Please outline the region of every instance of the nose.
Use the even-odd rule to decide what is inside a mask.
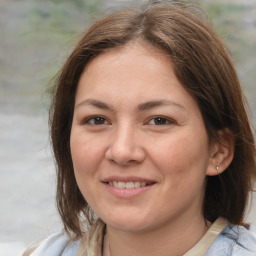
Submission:
[[[119,165],[126,166],[137,163],[140,163],[144,161],[145,157],[145,152],[139,141],[140,141],[138,133],[133,129],[127,125],[128,126],[125,126],[121,127],[114,132],[113,133],[111,137],[109,146],[105,154],[106,159]]]

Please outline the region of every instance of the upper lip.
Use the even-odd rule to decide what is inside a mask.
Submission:
[[[142,182],[146,182],[148,184],[154,183],[157,181],[153,181],[155,180],[140,177],[132,176],[124,176],[126,177],[118,176],[108,176],[110,177],[103,178],[101,181],[105,183],[107,182],[111,182],[115,181],[120,182],[131,182],[129,181],[135,182],[137,181]]]

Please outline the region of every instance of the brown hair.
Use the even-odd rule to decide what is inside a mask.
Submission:
[[[208,22],[199,18],[185,6],[181,6],[177,4],[152,4],[142,10],[136,9],[127,9],[118,11],[95,23],[89,29],[81,38],[60,72],[55,89],[50,114],[51,137],[57,168],[57,206],[66,231],[75,237],[80,237],[83,233],[83,220],[90,224],[94,222],[94,215],[80,192],[75,179],[70,149],[70,136],[76,90],[80,76],[84,69],[91,59],[107,50],[124,45],[134,40],[139,40],[153,45],[166,52],[172,61],[177,78],[196,100],[201,111],[210,140],[218,139],[217,131],[226,127],[231,131],[235,139],[235,148],[233,160],[228,169],[219,175],[207,177],[207,182],[203,207],[205,218],[212,222],[221,215],[232,223],[239,224],[243,221],[249,192],[252,188],[252,176],[256,168],[254,139],[244,105],[243,94],[235,70],[222,42],[209,26]]]

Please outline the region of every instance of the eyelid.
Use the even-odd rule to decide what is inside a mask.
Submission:
[[[148,119],[146,123],[146,124],[151,125],[160,126],[164,126],[176,124],[176,120],[175,122],[172,118],[160,115],[155,115],[157,116],[153,116]],[[155,120],[153,119],[158,119],[156,118],[160,118],[165,120],[169,123],[167,124],[158,124],[160,125],[154,124],[149,124],[149,122]]]
[[[144,124],[147,125],[162,126],[166,126],[176,124],[178,123],[174,120],[172,118],[161,115],[156,115],[148,118]],[[82,125],[86,125],[97,126],[108,125],[112,123],[104,116],[102,115],[92,115],[87,117],[86,117],[82,119],[79,123]],[[155,121],[153,120],[158,118],[163,120],[168,123],[164,124],[155,124],[157,123],[150,124],[151,121]],[[95,123],[91,124],[90,121],[97,118],[101,118],[104,119],[102,125],[101,123],[97,124]]]
[[[109,125],[110,123],[107,118],[101,115],[92,115],[90,116],[89,116],[85,118],[83,118],[80,122],[81,125],[85,125],[98,126],[106,125],[105,123],[106,121]],[[97,118],[101,118],[104,119],[104,124],[90,124],[89,121]]]

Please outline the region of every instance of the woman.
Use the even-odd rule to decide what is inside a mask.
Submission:
[[[50,116],[51,134],[58,175],[57,202],[65,232],[54,235],[27,250],[23,255],[84,255],[88,256],[149,255],[208,255],[256,255],[256,240],[252,233],[244,227],[244,217],[249,193],[252,188],[252,178],[256,170],[254,140],[244,105],[242,91],[235,71],[222,43],[207,23],[200,18],[188,7],[172,4],[159,3],[146,6],[143,10],[127,9],[116,12],[95,23],[80,40],[62,70],[55,88]]]

